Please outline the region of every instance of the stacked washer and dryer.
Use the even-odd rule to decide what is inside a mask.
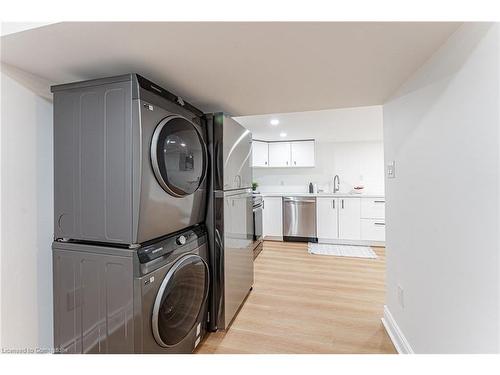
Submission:
[[[53,247],[54,293],[54,344],[61,352],[78,353],[190,353],[198,345],[206,331],[210,277],[208,239],[205,222],[208,193],[209,159],[207,151],[207,131],[202,112],[180,98],[135,73],[115,77],[54,86],[54,115],[55,233]]]

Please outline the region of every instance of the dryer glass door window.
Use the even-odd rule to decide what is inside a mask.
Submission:
[[[154,132],[151,147],[151,156],[153,168],[156,177],[163,189],[172,195],[179,197],[187,196],[195,192],[203,181],[206,172],[207,164],[207,157],[205,144],[199,132],[194,124],[185,118],[180,116],[169,116],[160,122]]]
[[[153,333],[156,340],[161,346],[168,347],[175,346],[184,339],[199,320],[199,314],[202,313],[203,306],[208,294],[208,268],[205,262],[198,255],[189,255],[179,260],[169,271],[163,280],[154,304],[152,322]]]

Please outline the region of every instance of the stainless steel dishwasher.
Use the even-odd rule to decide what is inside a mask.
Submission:
[[[317,242],[316,221],[316,197],[296,197],[288,196],[283,198],[283,241]]]

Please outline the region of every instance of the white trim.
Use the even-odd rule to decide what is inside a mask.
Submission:
[[[263,236],[263,240],[270,241],[283,241],[283,237],[281,236],[275,236],[265,235],[267,236]]]
[[[403,334],[401,330],[394,319],[387,306],[388,305],[384,305],[384,314],[382,320],[383,325],[396,349],[399,354],[415,354],[409,343]]]
[[[378,247],[385,247],[385,241],[363,240],[354,240],[332,239],[318,238],[318,243],[341,245],[369,246]],[[262,238],[267,241],[283,241],[283,236],[272,236],[266,235]]]
[[[385,241],[365,240],[360,240],[362,239],[357,240],[337,239],[318,238],[318,243],[323,243],[341,245],[349,245],[368,246],[381,247],[385,247]]]

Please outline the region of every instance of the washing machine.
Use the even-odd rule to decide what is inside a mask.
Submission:
[[[142,243],[173,233],[203,222],[205,216],[208,163],[205,126],[202,112],[181,98],[137,74],[127,74],[119,76],[52,86],[54,97],[54,236],[56,240],[72,240],[99,243],[124,244],[131,247],[137,247]]]
[[[138,251],[140,264],[139,276],[134,279],[135,294],[141,298],[137,300],[136,311],[140,313],[135,317],[135,328],[137,333],[135,341],[135,351],[141,353],[190,353],[199,345],[206,331],[208,306],[209,278],[207,236],[206,231],[201,227],[183,233],[158,243],[143,247]]]
[[[206,332],[208,304],[209,278],[207,239],[206,228],[202,225],[198,225],[164,238],[144,244],[138,249],[105,245],[88,244],[70,241],[53,243],[54,301],[54,346],[58,353],[191,353],[200,343]]]

